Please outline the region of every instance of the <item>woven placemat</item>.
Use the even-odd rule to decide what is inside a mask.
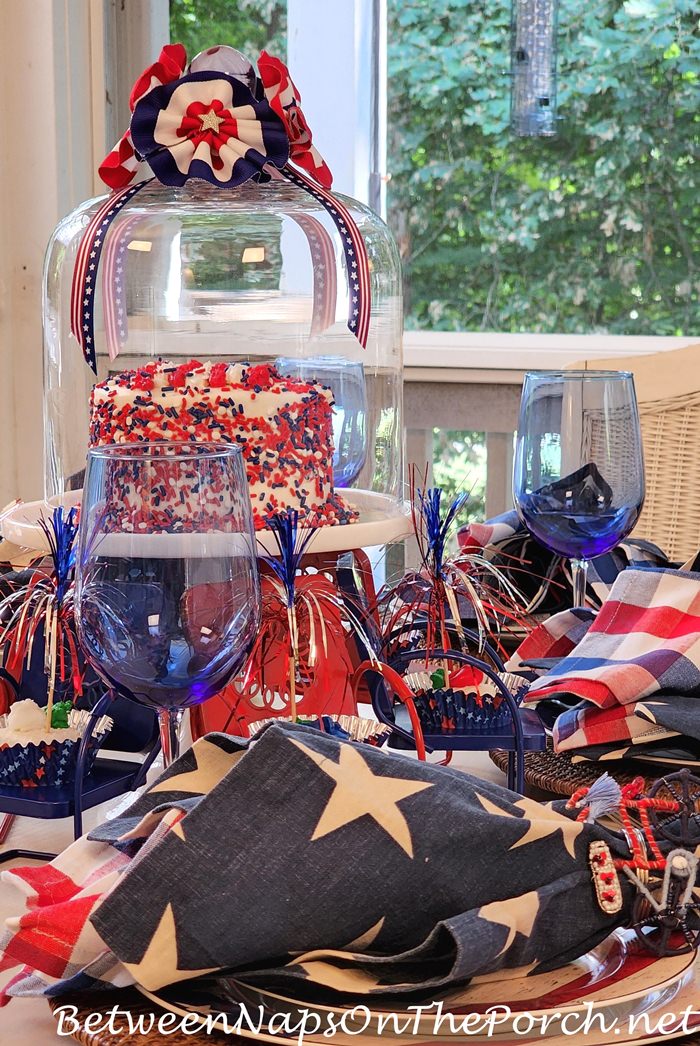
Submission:
[[[641,776],[648,780],[654,780],[662,775],[662,771],[654,772],[648,765],[626,761],[595,763],[581,762],[573,763],[570,753],[556,753],[551,749],[540,752],[528,752],[525,756],[525,780],[528,785],[543,792],[569,797],[580,787],[592,785],[606,770],[620,785],[630,783],[636,776]],[[494,750],[489,753],[491,760],[505,773],[507,769],[508,752],[501,750]]]

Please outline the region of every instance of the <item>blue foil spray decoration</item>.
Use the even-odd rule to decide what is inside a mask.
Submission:
[[[42,518],[39,523],[47,539],[54,568],[56,601],[60,607],[73,581],[76,559],[76,538],[78,527],[76,507],[72,507],[66,516],[62,507],[58,507],[54,511],[49,524]]]

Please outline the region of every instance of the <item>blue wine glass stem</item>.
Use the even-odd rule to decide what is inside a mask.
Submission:
[[[183,709],[160,708],[158,713],[159,718],[163,764],[166,769],[180,756],[180,738]]]
[[[588,560],[584,559],[572,558],[571,563],[573,590],[573,608],[585,607],[588,564]]]

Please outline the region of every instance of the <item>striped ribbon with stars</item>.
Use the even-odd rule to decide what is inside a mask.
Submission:
[[[311,335],[319,335],[334,323],[337,294],[336,266],[332,239],[322,223],[311,215],[303,214],[290,214],[305,236],[310,248],[313,271],[313,306],[311,326]]]
[[[131,198],[154,179],[148,179],[117,192],[108,197],[98,209],[86,228],[79,246],[73,276],[71,295],[71,330],[82,349],[85,360],[96,374],[96,364],[94,326],[94,307],[96,278],[107,231],[116,216]]]
[[[86,361],[96,374],[97,370],[95,348],[94,319],[96,278],[108,230],[117,215],[136,193],[154,179],[148,179],[112,194],[98,209],[86,228],[79,246],[74,270],[71,297],[71,329],[82,350]],[[348,287],[348,328],[364,348],[367,344],[371,307],[371,294],[368,257],[363,238],[350,212],[338,199],[301,173],[286,165],[281,172],[284,177],[304,190],[321,203],[333,221],[340,235],[347,269]],[[105,301],[106,318],[111,334],[108,338],[109,357],[114,359],[119,350],[118,318],[114,309],[115,301]],[[108,281],[104,285],[109,297],[112,293],[112,283]],[[314,312],[318,311],[316,302]]]
[[[287,165],[280,172],[290,181],[306,191],[322,204],[332,219],[340,234],[346,262],[348,279],[348,328],[356,337],[362,346],[366,348],[369,330],[371,306],[371,294],[368,257],[364,240],[351,214],[339,199],[300,172]]]
[[[102,280],[102,300],[106,343],[109,360],[114,361],[128,338],[127,299],[124,283],[125,253],[134,229],[142,220],[142,215],[136,215],[123,222],[107,240],[101,260]]]

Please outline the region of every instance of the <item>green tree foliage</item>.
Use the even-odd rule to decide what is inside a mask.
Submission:
[[[172,41],[182,43],[186,48],[189,59],[213,45],[226,44],[235,47],[253,61],[264,47],[283,59],[286,52],[286,0],[170,0],[170,28]]]
[[[556,139],[516,139],[509,131],[510,3],[506,0],[389,0],[390,221],[398,237],[405,267],[407,322],[413,328],[677,335],[698,333],[700,200],[698,170],[700,118],[700,38],[697,0],[561,0],[559,22],[559,125]]]
[[[459,517],[460,526],[466,522],[483,520],[485,515],[486,451],[483,433],[471,431],[456,431],[433,429],[433,473],[434,483],[445,491],[445,496],[450,500],[458,494],[467,491],[470,497]]]

